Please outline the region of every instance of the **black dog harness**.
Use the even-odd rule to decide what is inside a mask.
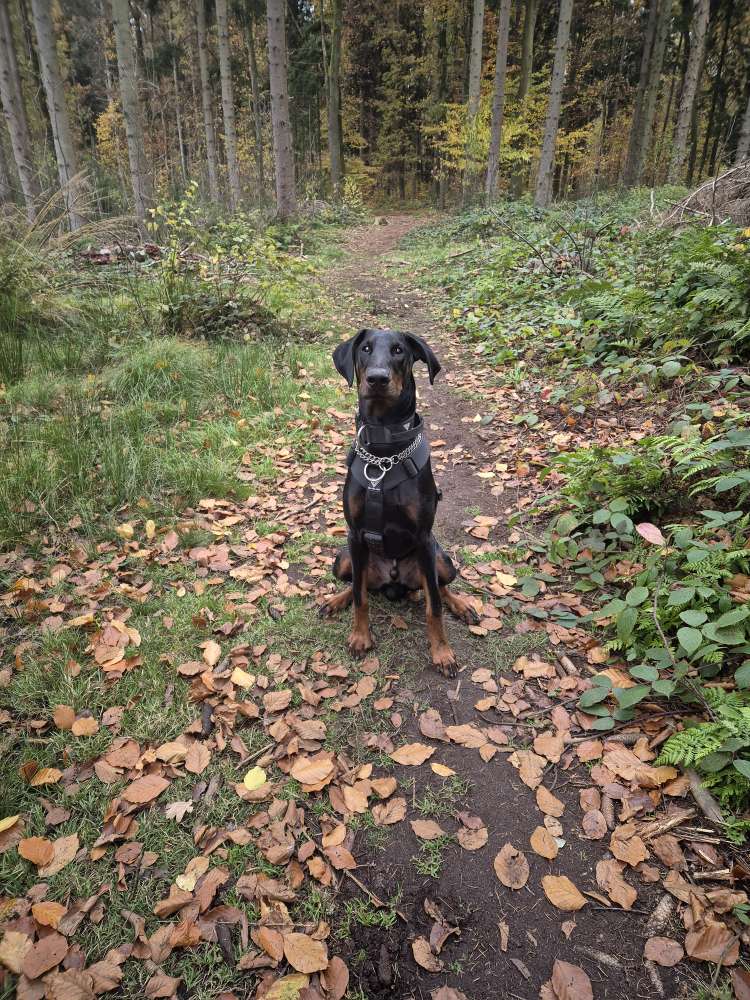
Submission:
[[[418,413],[404,425],[382,425],[365,423],[357,411],[356,418],[357,434],[348,455],[347,463],[354,479],[366,490],[363,515],[363,540],[370,550],[381,556],[395,560],[402,558],[410,551],[394,551],[384,537],[384,493],[394,489],[407,480],[415,478],[430,459],[430,445],[424,434],[424,424]],[[400,448],[396,454],[377,455],[379,449],[392,451],[394,447]],[[438,491],[438,500],[443,495]]]

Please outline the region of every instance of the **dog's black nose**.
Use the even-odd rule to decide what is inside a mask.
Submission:
[[[386,369],[372,369],[367,371],[366,379],[368,384],[372,387],[384,387],[390,382],[390,372]]]

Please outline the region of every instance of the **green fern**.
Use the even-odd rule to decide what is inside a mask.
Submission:
[[[693,768],[699,765],[700,761],[709,754],[718,751],[725,739],[725,726],[721,723],[704,723],[674,734],[667,740],[658,759],[659,764],[678,766]]]

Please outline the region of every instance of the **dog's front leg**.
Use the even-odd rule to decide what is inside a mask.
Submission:
[[[426,608],[427,633],[430,646],[433,666],[442,674],[452,678],[456,673],[456,659],[445,633],[442,611],[442,601],[436,565],[434,544],[431,539],[418,550],[418,558],[421,572]]]
[[[348,647],[351,654],[357,656],[362,655],[372,648],[373,642],[369,626],[369,615],[367,581],[367,573],[369,554],[369,549],[354,532],[350,535],[349,544],[352,567],[352,596],[354,608],[353,627],[348,639]]]

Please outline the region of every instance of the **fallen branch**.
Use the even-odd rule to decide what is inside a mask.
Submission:
[[[690,789],[694,799],[701,810],[709,821],[718,825],[723,824],[723,814],[715,798],[701,784],[701,780],[698,774],[693,770],[687,770],[686,773],[690,783]]]

